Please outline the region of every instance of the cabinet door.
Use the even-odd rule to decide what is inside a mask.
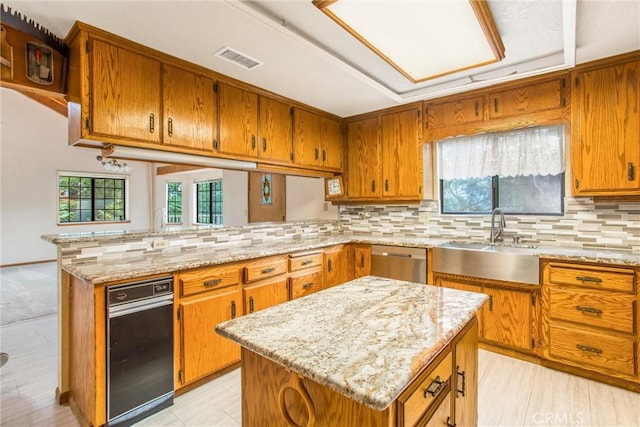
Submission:
[[[325,269],[324,273],[325,281],[325,289],[348,281],[352,279],[353,275],[350,268],[349,258],[351,247],[347,245],[341,245],[336,247],[325,250]]]
[[[574,179],[574,190],[576,195],[640,194],[640,62],[633,62],[615,66],[576,73],[572,109],[572,163]]]
[[[484,100],[483,96],[471,97],[473,98],[458,99],[450,101],[437,103],[429,103],[425,104],[425,127],[427,130],[432,129],[449,127],[482,121],[483,119]]]
[[[263,283],[259,283],[243,289],[244,301],[244,312],[248,314],[288,301],[287,279],[283,277],[276,280],[270,280]]]
[[[442,277],[438,276],[434,272],[434,284],[437,286],[441,286],[465,291],[481,293],[483,292],[481,284],[460,281]],[[478,311],[477,315],[479,323],[479,333],[482,334],[482,324],[483,312],[488,308],[488,303],[485,304],[482,309]]]
[[[216,125],[216,98],[214,83],[212,79],[175,67],[163,65],[163,115],[164,127],[163,140],[164,144],[208,151],[212,151],[215,137]]]
[[[381,115],[380,124],[381,128],[383,172],[382,193],[383,197],[398,198],[411,198],[420,199],[422,192],[423,178],[422,173],[423,169],[422,160],[423,155],[421,131],[421,116],[419,108],[413,108],[409,110]]]
[[[485,305],[483,311],[483,329],[482,336],[484,340],[532,352],[534,346],[532,332],[533,314],[532,316],[534,300],[531,292],[499,288],[484,285],[483,290],[485,294],[489,295],[489,300]]]
[[[381,166],[381,153],[379,141],[379,121],[377,117],[354,121],[347,124],[347,161],[348,165],[347,178],[347,194],[349,198],[365,198],[369,199],[376,198],[380,198],[381,194],[380,176]]]
[[[258,98],[257,94],[223,83],[219,83],[218,88],[219,116],[219,138],[218,151],[222,153],[253,157],[258,156],[258,142],[257,138],[258,120]]]
[[[371,246],[367,244],[354,244],[354,278],[357,278],[371,274]]]
[[[465,426],[473,426],[477,425],[478,410],[477,402],[478,382],[478,323],[474,322],[472,326],[455,345],[455,368],[452,394],[455,401],[454,406],[455,410],[454,421],[454,425]]]
[[[220,291],[206,294],[202,296],[182,300],[180,307],[182,351],[182,384],[186,384],[205,376],[240,360],[240,346],[216,333],[214,328],[217,324],[231,319],[242,314],[241,295],[240,287],[235,286]]]
[[[490,119],[504,118],[562,108],[562,86],[566,83],[562,77],[555,80],[523,86],[508,90],[492,93],[490,95],[489,115]]]
[[[262,159],[289,163],[292,159],[292,123],[291,106],[289,105],[266,97],[260,96],[259,100],[260,122],[259,155]]]
[[[294,160],[296,164],[304,166],[320,166],[322,162],[320,148],[321,119],[319,115],[299,108],[294,108]]]
[[[320,153],[323,167],[339,171],[342,170],[342,161],[344,153],[343,148],[341,125],[340,121],[325,117],[321,117],[320,122]]]
[[[160,62],[158,61],[97,39],[91,39],[90,58],[91,69],[90,96],[90,132],[95,135],[154,143],[160,142],[161,129],[160,90]]]

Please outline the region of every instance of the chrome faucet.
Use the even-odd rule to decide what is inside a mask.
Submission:
[[[497,241],[503,241],[501,236],[503,231],[506,226],[505,220],[504,213],[501,208],[496,208],[492,211],[491,218],[491,227],[490,242],[494,243]],[[495,220],[496,214],[499,214],[500,218],[498,226],[495,225]]]

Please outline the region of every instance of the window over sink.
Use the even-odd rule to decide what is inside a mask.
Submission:
[[[503,132],[453,138],[439,141],[437,147],[441,214],[486,214],[498,207],[508,214],[563,215],[563,210],[565,165],[564,144],[564,125],[557,126],[536,127]]]

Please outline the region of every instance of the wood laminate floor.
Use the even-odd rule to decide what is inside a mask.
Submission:
[[[631,392],[500,355],[481,350],[479,361],[479,425],[488,426],[640,426],[640,394]],[[54,399],[54,391],[57,384],[56,331],[56,315],[0,326],[0,350],[9,354],[9,362],[0,369],[1,388],[0,405],[0,425],[5,426],[78,426],[68,406],[58,406]],[[240,371],[236,370],[176,398],[173,406],[138,423],[143,426],[241,426]]]

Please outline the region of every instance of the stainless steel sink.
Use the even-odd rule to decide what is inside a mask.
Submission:
[[[539,284],[539,257],[536,253],[536,246],[515,246],[475,243],[454,242],[441,245],[433,248],[432,267],[434,272],[444,273],[527,284]]]

